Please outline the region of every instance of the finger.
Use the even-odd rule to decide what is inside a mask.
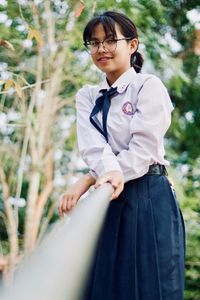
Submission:
[[[71,210],[71,206],[72,198],[68,198],[66,207],[68,212],[69,211]]]
[[[62,212],[60,208],[58,208],[58,213],[60,218],[62,218]]]
[[[60,218],[63,214],[62,210],[63,200],[63,196],[61,196],[59,200],[58,211]]]
[[[78,197],[73,197],[72,201],[71,202],[72,209],[75,207],[78,201]]]
[[[112,195],[112,199],[115,199],[119,196],[123,189],[124,185],[122,184],[123,183],[119,184]]]
[[[111,183],[114,189],[115,189],[119,188],[117,187],[122,183],[118,181],[113,181],[115,180],[111,181]]]
[[[65,195],[62,205],[62,210],[65,214],[67,212],[67,208],[68,202],[69,197],[68,196],[66,197]]]
[[[64,213],[62,209],[62,207],[59,211],[59,216],[61,219],[64,218]]]
[[[59,217],[61,214],[61,203],[59,203],[57,210],[58,208]]]
[[[112,195],[112,199],[113,199],[117,198],[120,193],[123,186],[123,183],[121,181],[117,180],[115,180],[113,179],[111,183],[113,188],[114,188],[114,191]]]

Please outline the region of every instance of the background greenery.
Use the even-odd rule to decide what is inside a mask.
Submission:
[[[166,140],[167,156],[171,163],[170,175],[175,185],[185,219],[187,232],[186,279],[186,287],[185,300],[200,300],[200,178],[200,156],[199,152],[200,144],[199,132],[200,124],[200,32],[200,1],[192,0],[129,0],[85,1],[84,6],[77,1],[67,1],[57,0],[49,2],[54,21],[54,39],[52,44],[47,43],[45,33],[48,27],[44,11],[46,1],[17,1],[0,0],[0,39],[8,41],[14,46],[15,51],[0,45],[0,77],[1,101],[0,118],[1,164],[8,179],[10,190],[10,195],[15,199],[19,163],[25,131],[23,125],[26,120],[26,109],[30,101],[32,91],[31,87],[26,93],[25,98],[20,98],[20,92],[16,93],[11,87],[5,94],[5,81],[11,78],[16,81],[20,88],[28,84],[34,84],[36,80],[35,64],[38,54],[38,41],[37,36],[30,41],[28,34],[31,28],[35,28],[41,35],[44,42],[40,49],[44,58],[55,52],[54,62],[59,48],[66,53],[65,62],[62,66],[61,82],[57,96],[63,101],[70,99],[57,113],[51,134],[52,143],[54,147],[54,160],[53,167],[55,186],[44,207],[41,224],[46,221],[51,205],[76,175],[84,171],[84,167],[78,159],[76,147],[74,96],[77,90],[85,83],[94,83],[99,80],[100,74],[91,64],[90,58],[85,51],[82,44],[82,31],[85,25],[94,13],[106,10],[115,10],[124,12],[134,21],[138,29],[140,40],[140,50],[145,58],[144,71],[153,73],[160,77],[167,86],[175,108],[173,115],[173,121]],[[2,190],[0,181],[0,226],[1,252],[5,255],[10,251],[7,242],[8,234],[6,230]],[[29,186],[30,156],[27,152],[20,197],[26,201]],[[23,238],[24,230],[25,206],[18,206],[18,230],[19,240]],[[46,59],[43,70],[43,80],[50,78],[51,66]],[[56,209],[47,221],[52,222],[58,218]],[[32,121],[37,120],[33,109]],[[41,177],[40,189],[44,184]],[[81,16],[74,17],[74,11]],[[20,78],[25,78],[27,83]],[[66,177],[69,172],[71,177]]]

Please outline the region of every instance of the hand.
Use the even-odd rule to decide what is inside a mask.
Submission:
[[[96,188],[107,182],[111,183],[114,189],[114,193],[112,195],[112,200],[117,198],[122,191],[123,191],[124,185],[124,177],[122,172],[120,171],[112,171],[105,173],[105,174],[98,178],[94,187]]]
[[[64,213],[70,212],[76,205],[81,196],[89,189],[89,187],[95,183],[95,179],[89,174],[85,174],[87,175],[82,176],[79,180],[69,187],[66,192],[62,195],[60,199],[58,208],[59,216],[62,217],[64,216]]]

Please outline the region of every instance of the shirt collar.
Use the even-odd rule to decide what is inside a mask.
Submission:
[[[133,79],[136,74],[136,72],[132,66],[130,69],[129,69],[125,72],[114,82],[112,86],[109,86],[108,81],[107,83],[106,75],[104,79],[100,84],[99,87],[99,91],[103,89],[107,89],[107,90],[111,88],[112,87],[117,87],[118,94],[119,93],[123,93],[126,89],[128,85],[132,82],[133,82]]]

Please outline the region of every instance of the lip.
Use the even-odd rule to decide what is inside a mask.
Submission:
[[[111,57],[104,56],[97,59],[99,62],[105,62],[113,58]]]

